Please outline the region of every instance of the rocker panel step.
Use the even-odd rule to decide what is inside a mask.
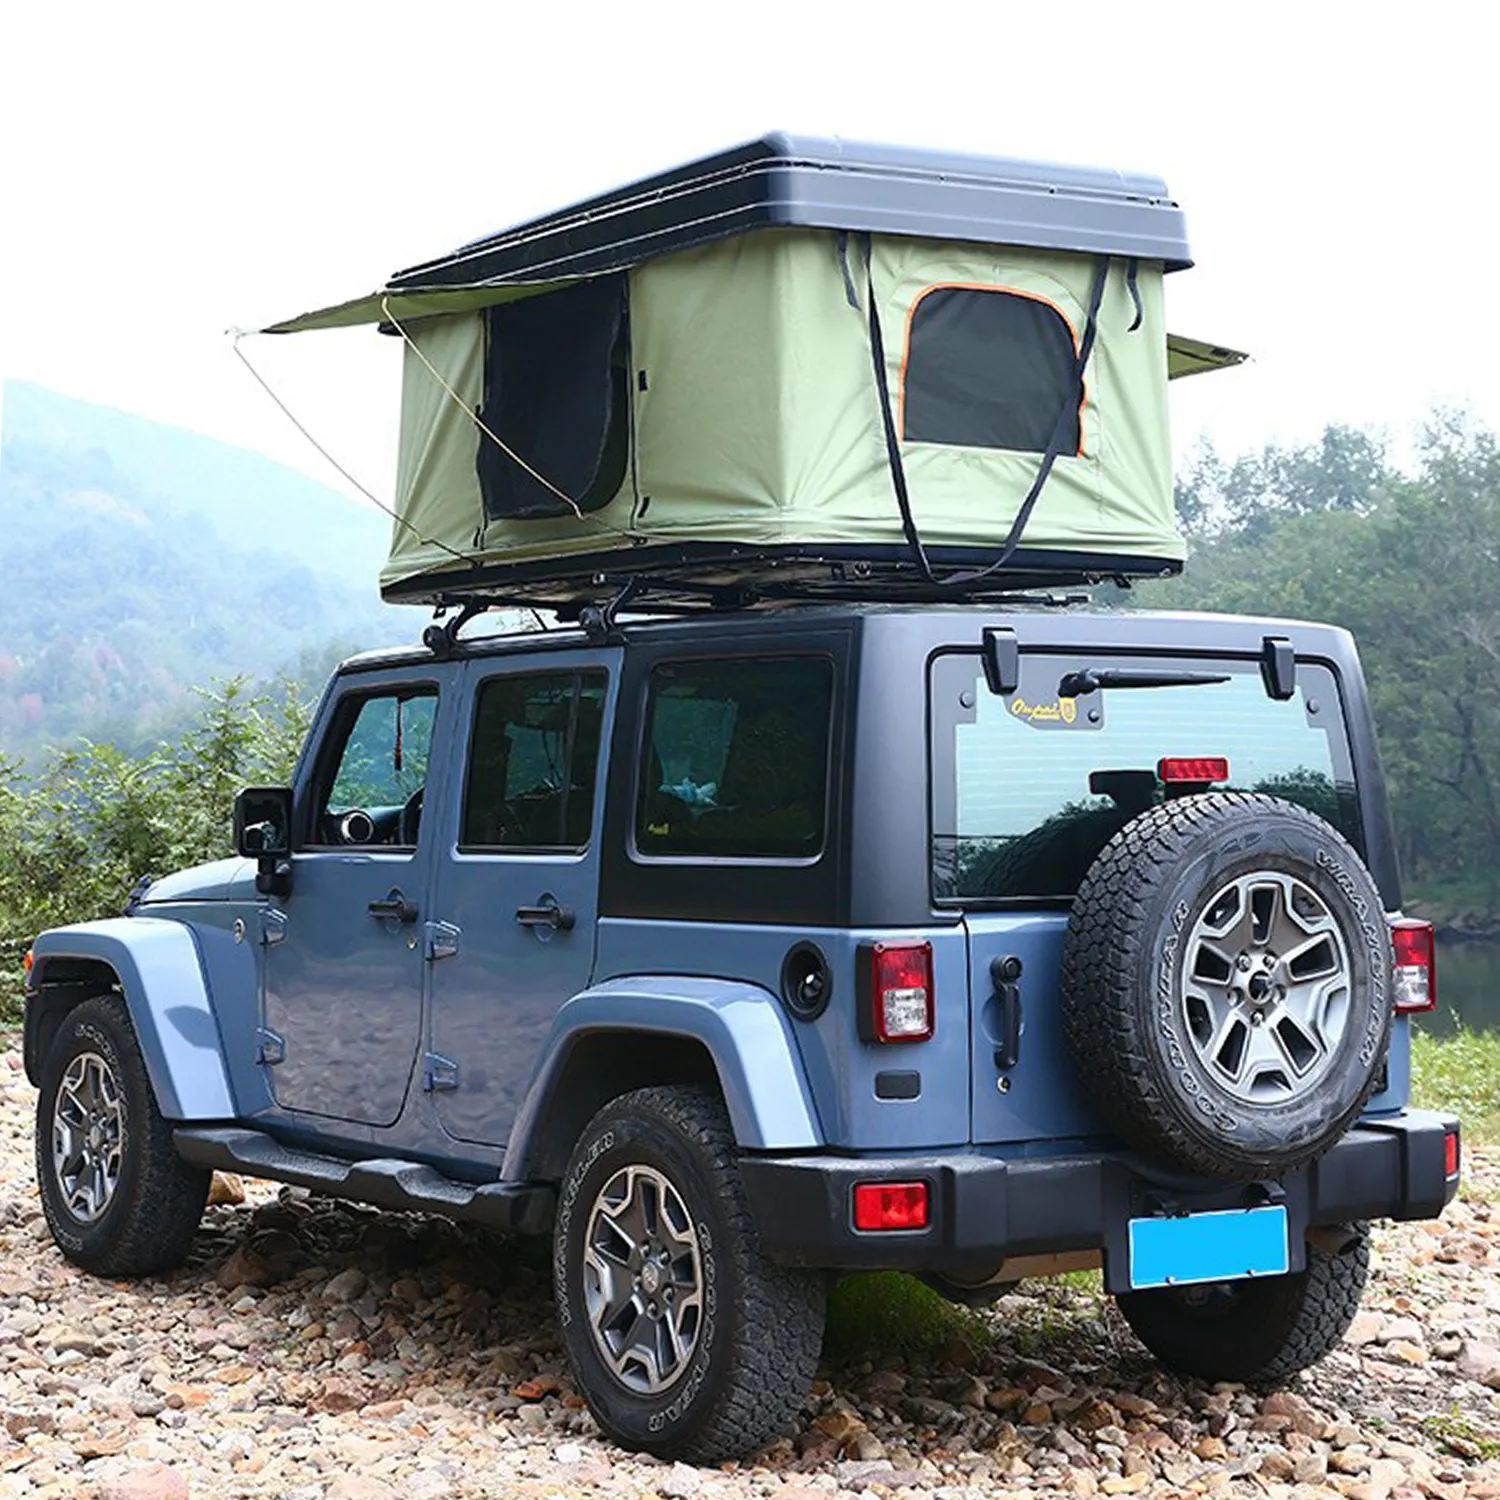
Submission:
[[[548,1184],[496,1182],[478,1185],[454,1181],[426,1164],[395,1158],[349,1161],[291,1147],[262,1132],[241,1128],[184,1127],[174,1131],[174,1144],[180,1156],[195,1165],[294,1184],[334,1196],[397,1210],[435,1213],[517,1233],[544,1233],[551,1227],[556,1191]]]

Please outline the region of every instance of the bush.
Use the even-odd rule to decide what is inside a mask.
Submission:
[[[135,757],[104,743],[53,753],[33,778],[18,764],[0,757],[0,975],[0,1021],[16,1019],[21,955],[39,930],[57,924],[119,914],[131,887],[142,875],[160,874],[232,853],[232,801],[244,784],[288,782],[307,724],[309,711],[294,683],[283,682],[279,696],[251,693],[244,678],[234,678],[202,692],[199,714],[180,740]]]
[[[1500,1033],[1460,1030],[1450,1037],[1436,1037],[1416,1029],[1412,1035],[1412,1103],[1418,1107],[1451,1111],[1460,1117],[1466,1144],[1475,1145],[1500,1142]]]

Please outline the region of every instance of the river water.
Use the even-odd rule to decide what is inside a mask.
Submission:
[[[1500,942],[1451,942],[1439,940],[1437,956],[1438,1007],[1434,1013],[1421,1019],[1422,1029],[1441,1035],[1449,1034],[1460,1024],[1473,1031],[1500,1030]]]

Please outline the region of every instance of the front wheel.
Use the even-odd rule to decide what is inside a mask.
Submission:
[[[64,1018],[46,1059],[37,1104],[35,1143],[37,1177],[44,1214],[55,1242],[69,1259],[97,1275],[130,1277],[172,1269],[185,1258],[206,1203],[212,1173],[182,1161],[173,1147],[171,1125],[161,1116],[125,1003],[114,993],[83,1001]]]
[[[586,1128],[572,1154],[560,1197],[554,1240],[554,1285],[562,1334],[578,1383],[601,1427],[621,1446],[700,1463],[740,1457],[767,1443],[789,1425],[805,1398],[820,1350],[825,1310],[824,1276],[779,1267],[764,1259],[738,1172],[733,1133],[721,1099],[702,1087],[664,1086],[638,1090],[609,1103]]]
[[[1368,1227],[1351,1225],[1351,1242],[1337,1253],[1308,1244],[1305,1271],[1269,1278],[1119,1294],[1116,1304],[1138,1338],[1168,1369],[1212,1381],[1232,1381],[1263,1387],[1279,1385],[1324,1358],[1339,1343],[1358,1309],[1370,1260]]]

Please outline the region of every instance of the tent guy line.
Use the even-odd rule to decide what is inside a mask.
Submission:
[[[439,539],[427,536],[407,519],[379,498],[330,452],[295,414],[240,347],[242,339],[254,330],[232,329],[227,331],[232,340],[233,352],[265,393],[320,456],[362,495],[399,525],[410,531],[421,545],[433,545],[458,560],[474,565],[479,565],[479,558],[456,549]]]

